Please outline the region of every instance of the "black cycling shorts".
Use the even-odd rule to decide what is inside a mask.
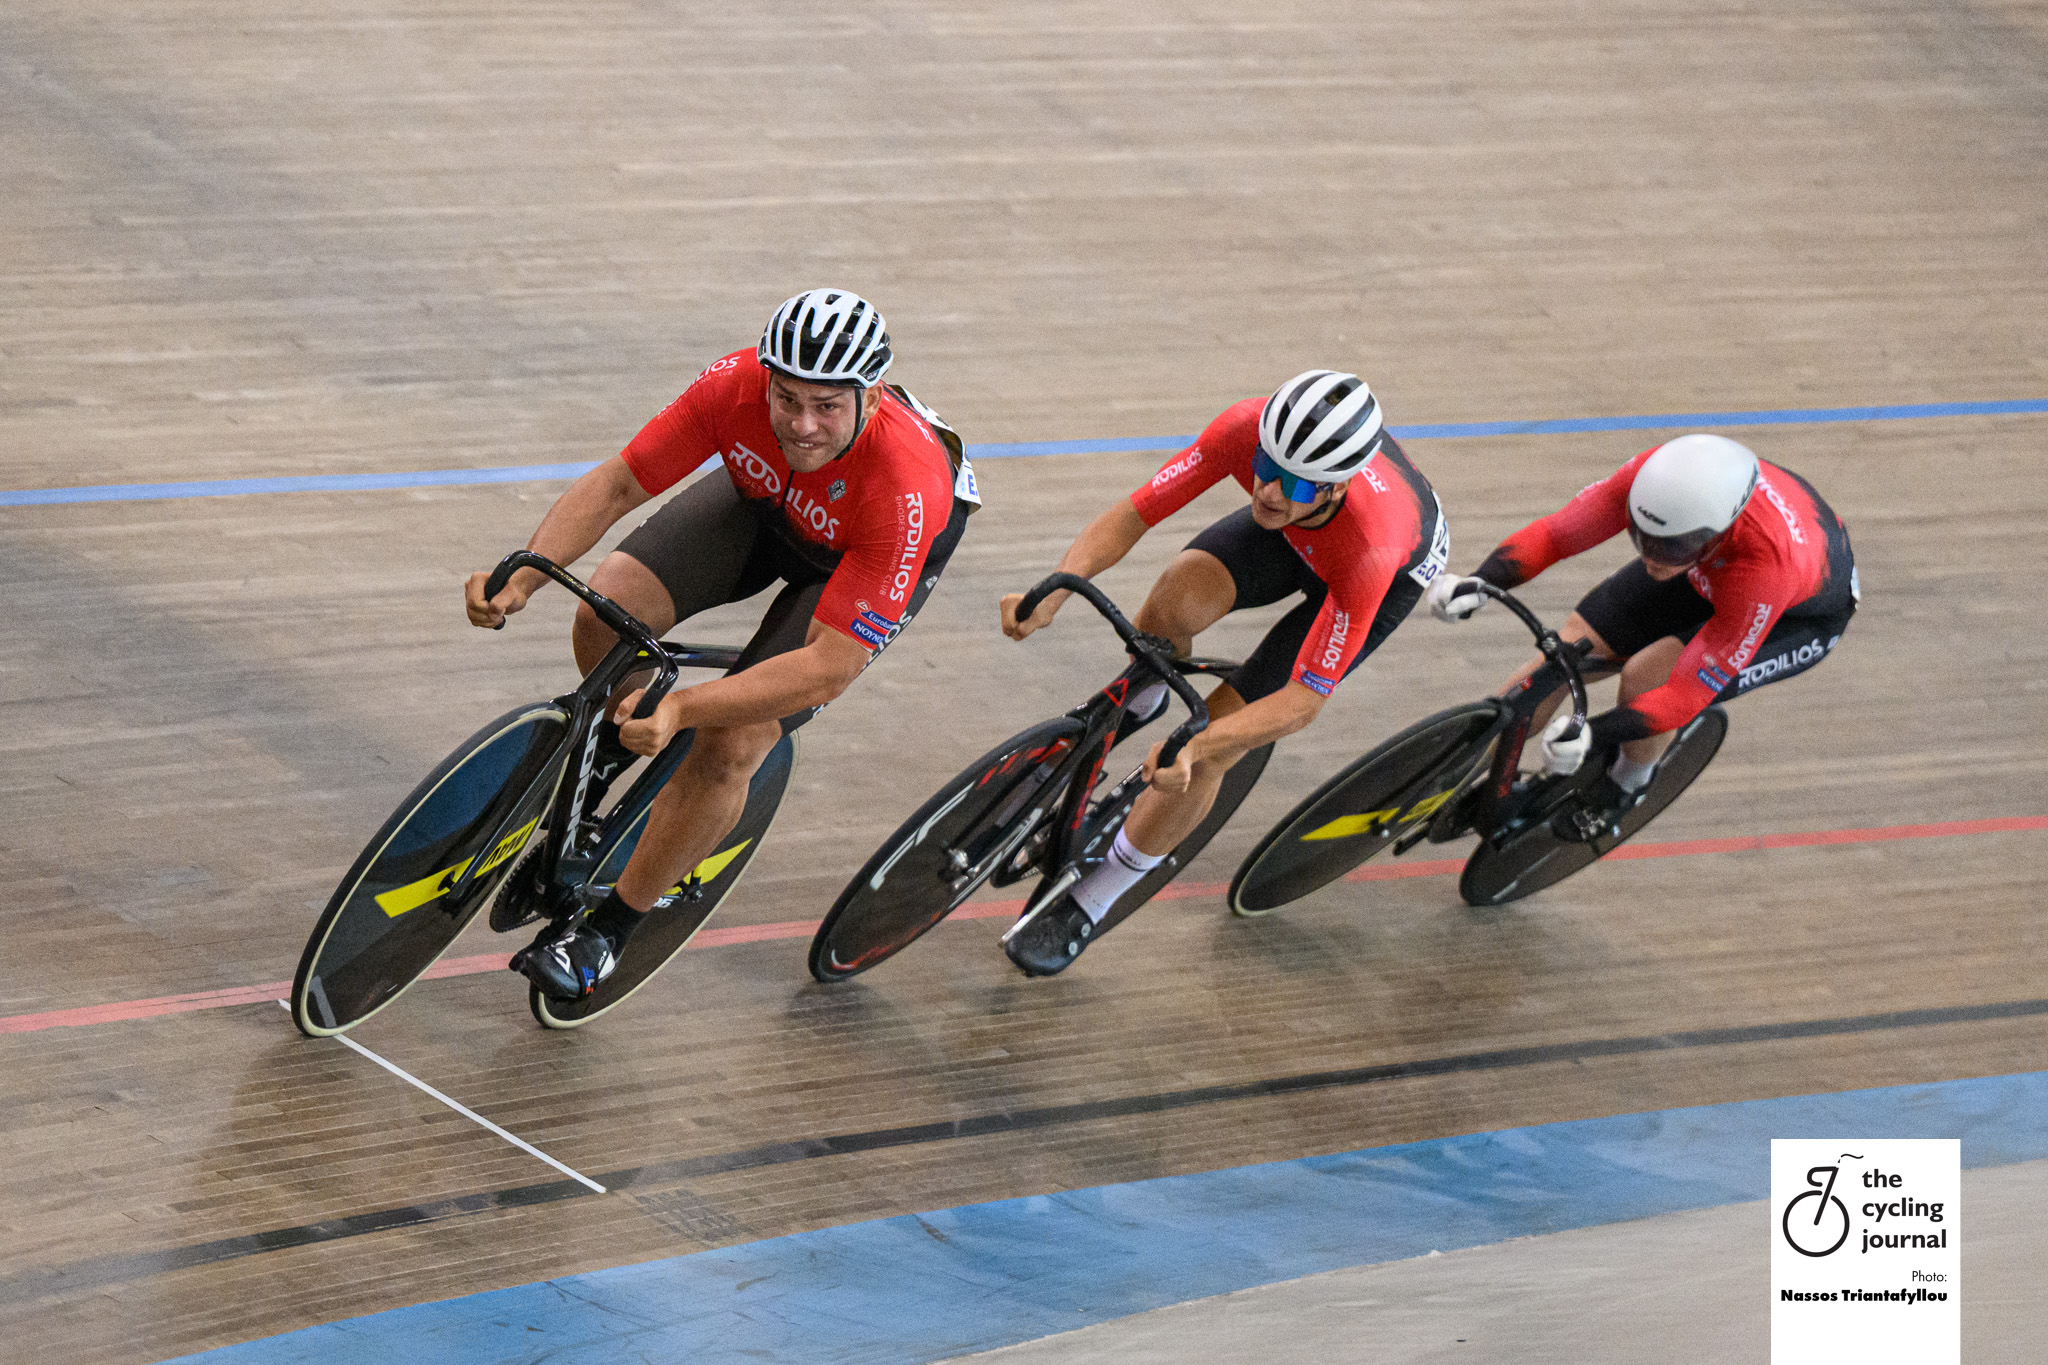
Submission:
[[[1247,704],[1277,692],[1290,680],[1302,646],[1321,609],[1328,590],[1326,583],[1300,558],[1282,533],[1257,526],[1251,506],[1245,506],[1218,520],[1195,537],[1186,548],[1201,550],[1218,559],[1231,575],[1236,591],[1232,611],[1269,605],[1299,591],[1306,597],[1277,622],[1226,681]],[[1431,540],[1425,535],[1421,548],[1395,577],[1371,622],[1364,644],[1346,669],[1344,677],[1359,666],[1411,612],[1425,589],[1408,573],[1427,559]]]
[[[1713,615],[1713,607],[1682,574],[1661,582],[1652,578],[1640,559],[1634,560],[1596,586],[1575,609],[1617,658],[1625,659],[1667,636],[1687,644]],[[1839,641],[1859,604],[1853,560],[1838,566],[1832,553],[1829,578],[1820,593],[1786,610],[1756,649],[1751,663],[1739,671],[1714,700],[1727,701],[1763,685],[1797,675],[1819,663]]]
[[[686,487],[621,541],[618,549],[648,568],[669,592],[678,624],[707,609],[749,599],[778,581],[783,583],[731,672],[737,673],[763,660],[802,648],[831,568],[797,546],[780,528],[779,518],[742,498],[722,471],[713,472]],[[918,585],[913,589],[900,619],[905,629],[929,595],[963,534],[971,505],[955,497],[946,526],[931,544]],[[795,730],[823,708],[818,706],[782,719],[785,734]]]

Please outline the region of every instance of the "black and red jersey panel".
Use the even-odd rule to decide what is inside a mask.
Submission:
[[[713,458],[721,458],[736,491],[768,515],[802,556],[831,574],[814,618],[875,651],[899,624],[933,542],[950,517],[956,484],[954,456],[914,401],[884,385],[867,391],[871,412],[850,449],[818,471],[794,472],[783,455],[769,419],[766,372],[751,347],[714,361],[681,396],[650,421],[620,454],[643,489],[652,495],[663,492]]]

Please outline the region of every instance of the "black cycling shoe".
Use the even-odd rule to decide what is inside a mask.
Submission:
[[[549,996],[571,1001],[588,996],[616,970],[619,944],[585,920],[564,932],[559,925],[549,924],[529,947],[514,956],[509,966],[523,974]]]
[[[1603,838],[1620,838],[1620,822],[1644,797],[1648,787],[1632,791],[1623,788],[1609,775],[1604,775],[1579,794],[1576,801],[1555,813],[1551,820],[1552,833],[1562,840],[1590,843]]]
[[[1095,931],[1095,923],[1085,910],[1068,895],[1063,894],[1003,946],[1010,960],[1029,976],[1050,976],[1058,973],[1078,957]]]

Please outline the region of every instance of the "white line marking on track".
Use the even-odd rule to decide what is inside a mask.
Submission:
[[[344,1035],[331,1035],[339,1042],[508,1142],[600,1194],[608,1193],[606,1188],[463,1105]],[[286,1009],[290,1009],[289,1001],[280,999],[278,1003]]]

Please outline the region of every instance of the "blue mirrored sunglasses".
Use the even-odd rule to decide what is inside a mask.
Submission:
[[[1284,470],[1261,449],[1254,452],[1254,478],[1261,482],[1278,482],[1290,501],[1303,504],[1313,503],[1328,485],[1312,481]]]

